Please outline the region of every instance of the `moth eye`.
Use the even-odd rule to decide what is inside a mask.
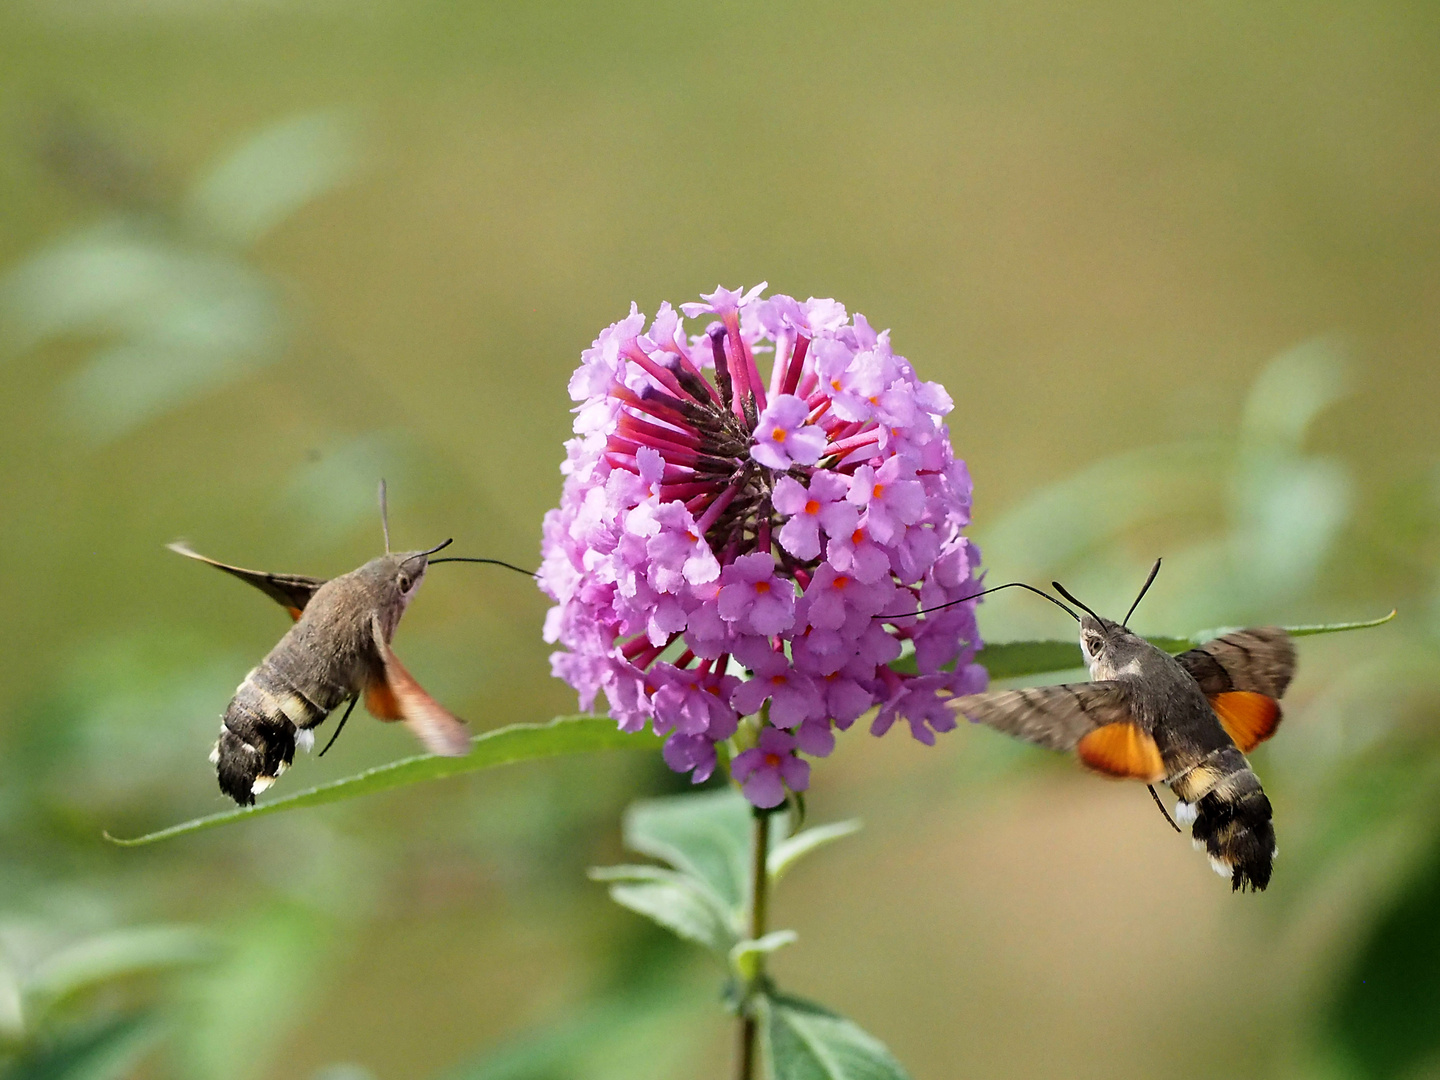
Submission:
[[[398,579],[398,585],[402,592],[407,592],[410,590],[412,583],[411,578],[407,575],[401,574]]]
[[[1086,651],[1093,655],[1098,655],[1103,646],[1103,639],[1098,635],[1091,634],[1085,636],[1085,643]]]

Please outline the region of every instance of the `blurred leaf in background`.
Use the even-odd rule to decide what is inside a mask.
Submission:
[[[89,932],[66,926],[52,914],[0,917],[0,1065],[7,1080],[111,1080],[130,1075],[170,1029],[154,988],[143,984],[168,972],[201,964],[216,955],[212,936],[196,929],[176,926],[131,927]]]
[[[281,284],[249,261],[246,250],[297,209],[351,178],[361,157],[354,122],[343,113],[313,113],[289,118],[262,130],[206,167],[188,191],[171,200],[152,190],[130,160],[71,114],[59,114],[50,124],[48,162],[114,204],[110,218],[59,237],[12,270],[0,286],[0,316],[16,350],[27,353],[58,338],[98,339],[103,343],[60,385],[60,411],[72,430],[95,443],[107,443],[171,409],[180,407],[279,359],[291,337],[292,314]]]
[[[1161,537],[1185,536],[1185,541],[1164,543],[1164,573],[1136,616],[1138,625],[1164,628],[1309,621],[1295,602],[1313,588],[1350,514],[1353,501],[1351,473],[1341,461],[1307,447],[1317,420],[1345,396],[1346,367],[1337,345],[1316,340],[1278,356],[1263,369],[1248,396],[1238,428],[1225,423],[1209,437],[1136,449],[1101,461],[1044,488],[978,532],[982,547],[1002,558],[1004,579],[1048,581],[1055,574],[1097,611],[1124,612],[1139,585],[1133,569]]]

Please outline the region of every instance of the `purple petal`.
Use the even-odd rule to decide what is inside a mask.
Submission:
[[[811,465],[817,462],[824,453],[828,445],[828,438],[823,430],[816,426],[803,426],[792,432],[785,441],[786,452],[792,460],[801,464]]]
[[[819,529],[815,518],[805,515],[793,517],[787,521],[778,534],[781,545],[798,559],[809,560],[818,556],[820,552]]]
[[[763,762],[766,753],[757,747],[742,752],[733,758],[730,765],[730,769],[733,779],[744,782]]]
[[[787,470],[791,464],[790,458],[773,442],[767,441],[757,443],[751,447],[750,454],[755,461],[768,468],[778,471]]]
[[[825,757],[831,754],[835,746],[835,737],[828,721],[807,720],[799,726],[796,732],[798,748],[803,752],[815,757]]]
[[[752,804],[763,809],[772,808],[781,804],[786,799],[779,769],[761,768],[751,773],[742,783],[742,792]]]
[[[789,475],[784,475],[778,480],[772,495],[772,504],[779,513],[787,515],[799,514],[804,510],[811,495],[798,481]]]
[[[717,600],[717,611],[721,618],[729,622],[734,622],[743,618],[755,602],[755,593],[753,587],[746,583],[736,583],[721,587]]]
[[[782,759],[780,770],[781,776],[786,784],[792,791],[799,792],[805,791],[808,787],[810,772],[810,765],[799,758],[789,756]]]
[[[741,716],[756,714],[763,703],[770,695],[771,685],[767,679],[753,679],[741,683],[731,695],[731,704]]]

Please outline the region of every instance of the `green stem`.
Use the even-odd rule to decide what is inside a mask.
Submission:
[[[757,809],[754,813],[752,835],[752,862],[747,901],[748,935],[750,940],[758,940],[766,933],[769,885],[767,860],[768,852],[769,812]],[[743,993],[740,1011],[739,1043],[736,1075],[738,1080],[753,1080],[757,1074],[755,1065],[758,1029],[753,1000],[755,990],[763,982],[765,962],[764,953],[756,953],[754,973]]]

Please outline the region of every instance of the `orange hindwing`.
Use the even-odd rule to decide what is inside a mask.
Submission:
[[[367,686],[365,692],[365,704],[368,711],[378,719],[385,721],[395,721],[404,719],[400,704],[393,689],[382,675],[373,679]]]
[[[1265,694],[1249,691],[1231,691],[1211,696],[1209,700],[1222,726],[1235,744],[1242,752],[1247,753],[1274,734],[1282,715],[1279,703]]]
[[[1161,755],[1155,741],[1131,722],[1115,722],[1098,727],[1081,738],[1076,748],[1080,760],[1090,768],[1114,777],[1138,779],[1148,783],[1164,780],[1165,770]]]

